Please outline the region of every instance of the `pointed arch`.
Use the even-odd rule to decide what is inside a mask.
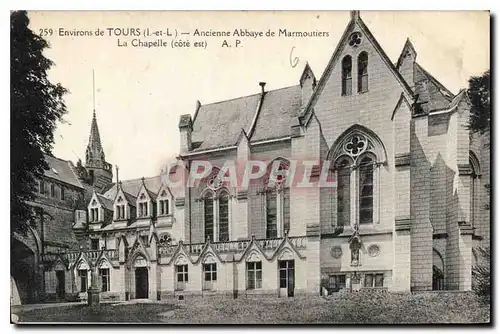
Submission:
[[[358,84],[358,93],[363,93],[368,91],[368,54],[365,50],[358,55],[358,65],[357,63],[358,74],[357,78]]]
[[[175,265],[187,265],[190,261],[185,254],[181,253],[180,253],[175,257],[174,264]]]
[[[207,241],[207,240],[214,241],[214,225],[215,212],[214,203],[215,193],[211,190],[205,193],[202,198],[203,206],[203,212],[204,234],[204,240]]]
[[[76,263],[75,261],[75,269],[78,270],[90,270],[92,267],[91,263],[87,259],[82,256]]]
[[[202,264],[211,263],[217,263],[216,258],[218,257],[211,252],[207,252],[203,257]]]
[[[350,55],[346,55],[342,60],[341,64],[342,68],[342,79],[341,77],[342,94],[343,96],[352,95],[352,58]]]
[[[266,174],[264,178],[263,177],[264,183],[264,188],[273,187],[277,185],[285,185],[288,178],[287,174],[291,164],[290,160],[282,156],[278,156],[273,159],[267,164],[266,169]],[[278,175],[272,175],[273,171],[274,173],[275,165],[279,163],[277,173],[278,171]],[[282,175],[281,173],[286,174]]]
[[[291,249],[287,247],[284,247],[279,253],[277,257],[277,259],[281,261],[284,260],[294,260],[294,255]]]
[[[469,153],[469,162],[471,170],[471,174],[474,176],[480,176],[481,174],[481,167],[479,161],[476,154],[471,150]]]
[[[332,204],[334,208],[333,220],[336,226],[359,226],[359,224],[371,224],[378,223],[380,218],[380,166],[387,164],[387,155],[386,150],[378,135],[361,125],[355,124],[346,130],[340,135],[331,147],[328,153],[327,158],[338,182],[336,191],[333,195]]]
[[[445,288],[445,277],[444,275],[445,271],[445,267],[443,258],[441,254],[434,248],[433,249],[433,285],[432,283],[433,290],[444,290]]]
[[[230,218],[231,214],[230,205],[230,194],[227,188],[223,187],[218,191],[217,196],[217,206],[218,216],[217,214],[218,221],[216,225],[217,237],[217,241],[222,242],[229,241],[230,237]]]
[[[293,171],[293,167],[290,161],[286,158],[279,156],[270,161],[267,165],[265,178],[263,178],[262,193],[265,197],[264,202],[264,220],[266,224],[266,238],[273,238],[282,237],[290,228],[290,181],[293,179],[289,177],[289,173]]]
[[[60,257],[58,257],[54,264],[54,269],[55,271],[62,270],[67,270],[67,268],[66,264],[62,261]]]
[[[376,157],[379,164],[387,164],[387,154],[385,146],[378,135],[371,130],[359,124],[355,124],[350,127],[341,134],[335,141],[331,147],[327,155],[327,161],[334,161],[343,155],[350,156],[356,162],[358,157],[365,152],[372,152]]]
[[[113,267],[110,261],[104,256],[102,256],[97,263],[97,268],[102,269],[108,269]]]
[[[469,154],[470,181],[469,183],[470,205],[469,211],[470,217],[470,222],[473,228],[475,227],[476,214],[480,210],[479,205],[478,197],[480,196],[481,172],[481,167],[477,155],[470,149]]]

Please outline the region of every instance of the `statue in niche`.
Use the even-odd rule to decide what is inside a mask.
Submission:
[[[361,247],[361,241],[358,230],[356,229],[353,235],[349,240],[351,253],[351,266],[359,266],[360,264],[359,252]]]

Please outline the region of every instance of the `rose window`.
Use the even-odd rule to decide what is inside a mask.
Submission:
[[[355,32],[351,34],[349,38],[349,45],[352,47],[356,47],[360,45],[362,38],[362,37],[361,33],[357,32]]]
[[[370,256],[374,257],[379,255],[380,253],[380,249],[378,245],[372,245],[368,248],[368,252]]]
[[[344,148],[347,153],[352,156],[357,156],[364,152],[366,150],[367,144],[367,139],[359,135],[354,135],[344,146]]]
[[[215,190],[219,189],[222,185],[222,180],[219,179],[218,176],[213,176],[208,182],[208,187],[213,190]]]
[[[336,259],[339,259],[342,255],[342,251],[341,247],[335,246],[337,247],[333,247],[331,251],[331,256]]]

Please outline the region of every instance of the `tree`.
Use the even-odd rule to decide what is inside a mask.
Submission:
[[[469,79],[469,87],[467,92],[469,96],[472,105],[470,117],[469,129],[472,134],[484,135],[490,132],[491,115],[490,96],[490,70],[488,70],[480,76],[474,76]],[[477,247],[476,250],[478,254],[478,263],[472,268],[473,289],[478,296],[485,301],[489,302],[491,293],[490,247]],[[490,185],[486,183],[487,194],[490,190]],[[485,205],[485,209],[489,210],[489,203]],[[489,142],[485,146],[489,150]]]
[[[478,259],[478,263],[474,266],[472,270],[473,284],[473,289],[478,296],[486,302],[490,302],[491,292],[491,286],[490,249],[489,247],[477,247]]]
[[[483,134],[490,131],[491,110],[490,105],[490,70],[488,70],[480,76],[472,76],[469,80],[469,87],[467,91],[472,105],[470,117],[469,129],[474,133],[478,133]]]
[[[49,43],[36,34],[28,27],[29,19],[26,11],[13,11],[11,17],[11,148],[11,231],[23,231],[29,222],[33,222],[36,215],[27,202],[34,199],[36,182],[35,178],[37,174],[42,174],[48,167],[43,154],[50,154],[54,140],[53,134],[57,124],[66,112],[66,106],[63,97],[68,91],[59,84],[54,84],[49,81],[47,71],[55,64],[43,55],[43,50],[49,47]]]

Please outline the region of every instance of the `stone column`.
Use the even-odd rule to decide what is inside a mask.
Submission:
[[[410,292],[411,282],[411,241],[410,228],[411,230],[410,207],[410,153],[403,153],[395,156],[395,182],[396,186],[394,187],[395,195],[395,206],[394,243],[394,256],[392,290]]]
[[[148,280],[149,288],[149,294],[148,298],[151,300],[157,300],[157,261],[155,260],[151,260],[150,264]]]
[[[155,233],[151,238],[149,251],[150,259],[150,270],[148,280],[149,288],[149,292],[148,296],[150,300],[158,300],[158,282],[157,277],[158,279],[157,262],[157,238]]]
[[[97,271],[98,269],[96,265],[95,265],[91,267],[91,285],[88,290],[88,305],[92,307],[99,307],[100,301],[99,299],[100,289],[98,285],[98,275]]]
[[[470,223],[462,223],[461,225],[459,221],[459,228],[460,234],[458,239],[459,243],[458,246],[460,262],[459,263],[459,290],[464,291],[470,291],[472,284],[472,242],[473,228]]]
[[[433,271],[432,267],[433,241],[433,228],[430,221],[430,163],[427,159],[426,152],[430,152],[428,133],[428,121],[427,117],[416,117],[411,121],[410,144],[411,148],[410,181],[411,192],[410,193],[410,209],[411,231],[410,237],[411,257],[411,289],[416,291],[419,290],[431,290]]]

